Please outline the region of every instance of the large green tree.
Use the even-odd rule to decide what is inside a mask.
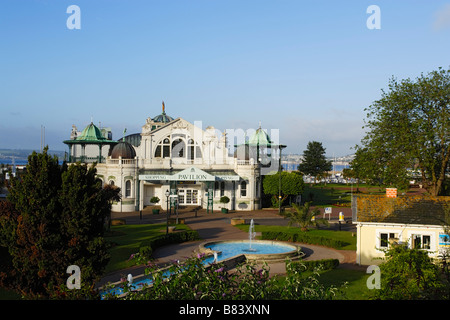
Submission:
[[[386,185],[393,184],[401,186],[407,185],[409,178],[408,169],[419,169],[423,185],[433,195],[441,195],[449,170],[450,148],[450,71],[440,68],[425,75],[423,74],[414,81],[408,78],[403,80],[391,79],[387,91],[382,90],[381,98],[365,109],[367,113],[366,126],[368,130],[367,134],[363,139],[361,148],[365,148],[370,155],[369,165],[378,170],[378,178],[383,180]]]
[[[66,270],[69,265],[76,265],[80,267],[82,284],[90,284],[102,274],[109,259],[106,243],[103,239],[104,222],[111,208],[111,200],[119,200],[119,190],[107,186],[103,189],[101,181],[95,177],[96,167],[79,164],[68,166],[64,163],[60,165],[57,157],[51,157],[45,148],[42,154],[34,152],[29,156],[26,173],[19,179],[13,179],[6,204],[0,207],[0,246],[7,247],[11,259],[10,270],[1,274],[2,281],[29,298],[54,296],[55,290],[65,284],[68,277]]]
[[[302,173],[306,175],[310,175],[316,177],[321,176],[325,172],[332,170],[332,163],[326,159],[325,155],[326,151],[321,142],[313,141],[308,142],[306,150],[304,150],[302,163],[298,165],[298,170]]]
[[[287,197],[291,196],[295,196],[303,193],[304,187],[303,176],[297,172],[286,172],[282,171],[281,174],[281,197],[282,195],[281,204]],[[276,173],[271,175],[264,175],[263,186],[264,193],[272,195],[272,201],[273,205],[279,205],[279,201],[278,199],[280,188],[280,173]]]

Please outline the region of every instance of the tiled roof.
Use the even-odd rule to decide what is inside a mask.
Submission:
[[[443,225],[446,218],[446,214],[450,215],[450,197],[416,196],[400,196],[396,198],[389,198],[384,195],[359,195],[354,197],[353,204],[353,221],[362,222],[377,222],[407,224],[432,225]]]

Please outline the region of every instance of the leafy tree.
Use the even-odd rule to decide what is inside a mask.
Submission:
[[[102,188],[100,180],[95,178],[96,170],[94,166],[89,168],[85,165],[77,164],[69,167],[65,164],[59,165],[57,156],[51,157],[45,148],[42,154],[32,153],[28,159],[27,172],[19,179],[12,179],[10,191],[6,204],[0,207],[0,245],[8,248],[11,259],[11,269],[2,274],[2,281],[28,297],[47,297],[52,295],[57,288],[64,284],[69,276],[66,272],[67,267],[74,264],[80,266],[82,283],[89,284],[102,273],[108,260],[106,245],[102,237],[105,218],[111,207],[110,200],[119,198],[118,189]]]
[[[382,179],[384,184],[395,184],[400,187],[407,185],[409,178],[408,169],[417,168],[421,173],[422,184],[433,195],[441,195],[449,170],[450,146],[450,71],[440,68],[436,71],[432,71],[427,75],[422,75],[414,81],[407,79],[399,81],[393,77],[390,81],[387,91],[382,90],[381,98],[365,109],[367,113],[366,127],[369,129],[367,134],[362,141],[362,148],[366,148],[371,156],[368,165],[373,167],[382,173],[377,176]]]
[[[300,227],[301,231],[308,231],[308,226],[318,226],[319,224],[323,224],[328,225],[328,221],[325,219],[312,219],[316,216],[321,212],[317,208],[313,210],[311,208],[311,202],[306,202],[304,205],[300,206],[296,204],[292,204],[293,210],[287,210],[281,214],[285,217],[289,219],[289,227],[296,223]]]
[[[281,174],[281,197],[282,195],[281,204],[289,196],[295,196],[303,193],[304,187],[303,176],[297,172],[286,172],[282,171]],[[275,204],[279,204],[278,198],[280,186],[280,173],[277,172],[276,174],[264,176],[263,185],[263,189],[265,194],[269,194],[273,196],[274,201],[272,202]]]
[[[378,299],[401,300],[405,299],[408,300],[439,299],[448,300],[450,291],[449,283],[442,274],[439,267],[433,263],[429,257],[427,252],[419,249],[410,249],[403,245],[395,245],[385,253],[387,261],[380,265],[381,283],[381,288],[372,291],[372,298]]]
[[[302,173],[306,175],[310,175],[315,177],[320,176],[325,172],[332,170],[332,166],[331,161],[326,160],[325,153],[325,149],[321,143],[316,141],[311,141],[313,142],[308,142],[306,151],[304,149],[302,163],[298,165],[298,170]]]

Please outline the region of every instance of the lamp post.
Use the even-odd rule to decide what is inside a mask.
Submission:
[[[279,145],[279,151],[280,149],[279,156],[279,172],[278,170],[279,176],[279,213],[281,216],[281,202],[282,198],[281,193],[281,170],[282,172],[281,159],[282,149],[286,147],[287,146],[281,145]]]
[[[174,195],[175,200],[175,204],[174,208],[176,215],[176,224],[178,224],[178,197],[179,189],[176,189],[175,192],[175,197]]]
[[[169,190],[167,190],[165,191],[166,201],[166,209],[167,207],[166,214],[166,235],[168,235],[168,229],[169,213],[169,197],[170,193]]]

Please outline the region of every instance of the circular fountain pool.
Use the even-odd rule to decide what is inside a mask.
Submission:
[[[217,252],[218,261],[225,260],[238,255],[245,255],[246,260],[267,261],[272,261],[281,260],[283,261],[287,258],[295,259],[303,255],[299,246],[284,243],[284,242],[261,240],[235,240],[233,241],[222,241],[203,243],[199,248],[200,252],[210,254]],[[209,259],[213,259],[211,256]]]

